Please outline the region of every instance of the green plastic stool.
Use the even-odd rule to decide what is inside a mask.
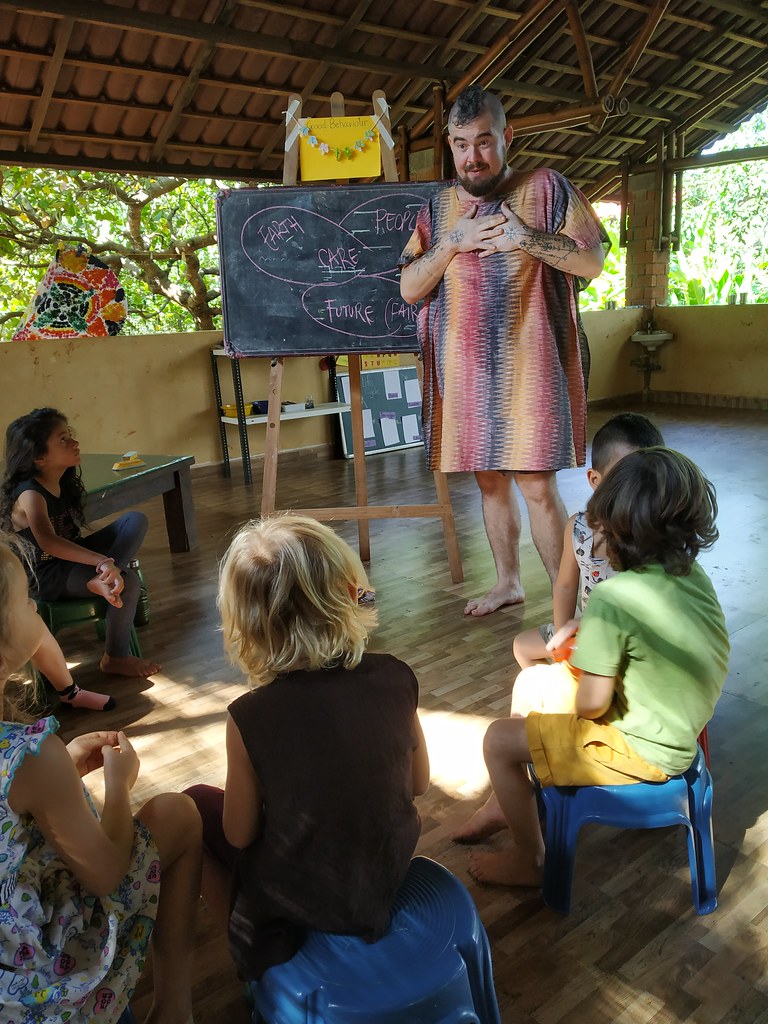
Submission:
[[[56,601],[37,601],[38,612],[54,636],[63,628],[74,626],[89,622],[95,622],[100,641],[104,639],[106,630],[105,621],[108,605],[105,599],[96,596],[86,599],[71,599]],[[130,653],[137,657],[142,657],[139,641],[134,625],[132,624],[130,638]]]

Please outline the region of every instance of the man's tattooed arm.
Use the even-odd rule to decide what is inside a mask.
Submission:
[[[562,235],[552,235],[530,229],[522,232],[517,229],[507,226],[504,230],[504,236],[517,242],[518,247],[538,259],[558,269],[565,269],[563,264],[569,261],[579,250],[575,242],[569,237]]]
[[[521,250],[552,267],[575,276],[591,279],[599,275],[603,268],[604,252],[600,244],[588,250],[580,249],[573,239],[564,234],[551,234],[528,227],[513,214],[513,220],[509,220],[502,228],[499,249],[505,251]]]
[[[407,265],[402,268],[400,284],[401,296],[407,303],[416,303],[434,289],[440,282],[448,265],[459,250],[463,234],[462,229],[454,228],[451,232]]]

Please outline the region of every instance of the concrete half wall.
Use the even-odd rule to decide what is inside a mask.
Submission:
[[[135,450],[146,454],[194,454],[197,464],[221,463],[222,457],[209,351],[223,343],[220,331],[179,334],[0,344],[0,371],[3,425],[38,406],[49,405],[59,408],[70,418],[84,451],[119,452]],[[302,402],[310,393],[318,403],[328,400],[328,374],[320,370],[318,357],[286,359],[282,399]],[[284,422],[281,426],[281,448],[287,450],[331,443],[328,417]],[[267,399],[270,365],[269,359],[240,360],[245,401]],[[230,361],[226,358],[218,360],[224,403],[234,402]],[[263,453],[265,430],[264,426],[249,427],[249,442],[252,454]],[[237,427],[227,427],[231,458],[240,455]]]
[[[37,406],[54,405],[69,416],[85,451],[193,454],[199,466],[222,461],[209,351],[221,343],[221,332],[0,344],[0,366],[2,425]],[[669,330],[676,338],[656,352],[663,369],[650,375],[650,395],[679,400],[707,398],[713,404],[743,404],[768,408],[768,305],[655,308],[655,326]],[[592,352],[591,402],[641,393],[644,375],[629,363],[643,353],[628,337],[646,321],[644,309],[634,307],[583,314]],[[316,357],[286,359],[283,392],[284,400],[303,401],[310,393],[317,402],[327,400],[328,378]],[[332,437],[329,417],[283,422],[280,443],[283,451],[329,445]],[[269,359],[241,360],[245,400],[268,398]],[[224,402],[233,402],[230,361],[221,358],[219,365]],[[265,427],[249,427],[251,453],[263,453]],[[231,457],[239,457],[238,429],[228,426]]]
[[[708,397],[713,405],[741,405],[768,408],[768,304],[747,304],[728,306],[656,307],[655,326],[673,332],[675,339],[658,350],[658,360],[664,371],[652,375],[651,390],[655,392]]]

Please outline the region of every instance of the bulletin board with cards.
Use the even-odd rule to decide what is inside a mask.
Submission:
[[[416,446],[423,444],[421,414],[421,389],[416,365],[362,371],[361,376],[364,445],[366,455]],[[348,411],[340,414],[343,454],[347,459],[354,455],[351,415]],[[339,371],[337,378],[337,391],[339,402],[349,403],[349,375]]]

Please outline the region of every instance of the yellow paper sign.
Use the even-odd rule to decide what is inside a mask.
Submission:
[[[340,178],[378,177],[381,169],[380,139],[373,116],[359,116],[315,118],[300,119],[302,127],[299,135],[300,157],[300,172],[302,181],[330,180]]]
[[[399,354],[361,354],[361,370],[365,370],[397,367],[402,365],[401,359]],[[342,370],[348,370],[348,355],[343,355],[336,358],[336,368]]]

